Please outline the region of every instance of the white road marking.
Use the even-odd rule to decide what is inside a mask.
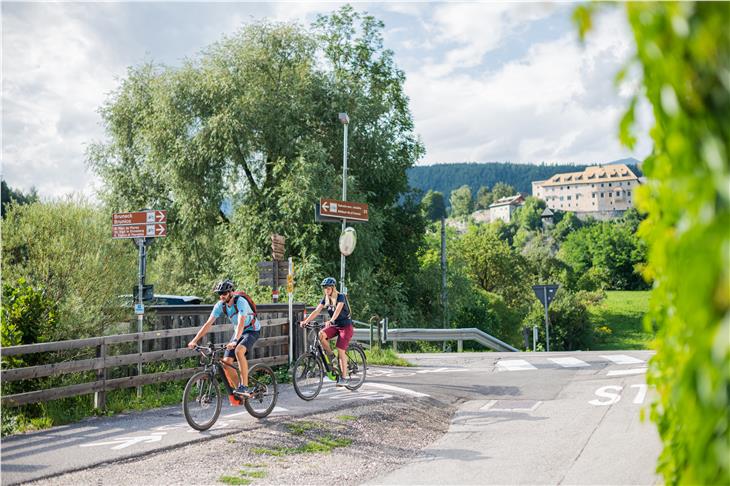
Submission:
[[[639,368],[635,369],[613,370],[607,372],[607,376],[617,376],[632,375],[646,373],[647,368]]]
[[[619,354],[614,355],[602,355],[601,357],[605,359],[609,360],[617,364],[637,364],[644,363],[644,361],[640,359],[631,356]]]
[[[569,368],[574,367],[583,367],[591,365],[579,359],[571,357],[559,357],[557,358],[547,358],[551,361],[563,367]]]
[[[537,369],[536,367],[524,360],[518,359],[513,360],[502,360],[497,362],[497,366],[500,371],[516,371],[533,370]]]
[[[365,383],[364,386],[368,388],[376,388],[390,391],[402,394],[419,397],[428,397],[429,395],[418,392],[404,388],[398,387],[391,385],[379,383]]]
[[[119,450],[140,443],[152,443],[161,441],[162,437],[167,432],[157,432],[148,436],[126,437],[121,437],[102,442],[99,442],[87,444],[81,444],[80,447],[88,447],[110,445],[116,445],[110,449],[114,450]]]
[[[609,385],[600,388],[594,393],[598,396],[607,400],[601,400],[595,399],[588,402],[589,404],[597,406],[606,406],[614,404],[620,401],[621,397],[620,393],[623,388],[622,386]]]
[[[497,404],[497,400],[492,400],[480,408],[480,410],[494,412],[531,412],[536,410],[543,402],[541,401],[537,401],[529,407],[503,407],[505,408],[494,407],[495,404]],[[523,402],[529,402],[528,400]]]

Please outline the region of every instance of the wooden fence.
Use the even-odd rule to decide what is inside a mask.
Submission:
[[[187,344],[211,313],[212,305],[160,306],[150,308],[153,318],[148,321],[153,330],[137,333],[120,334],[73,340],[15,346],[2,349],[2,358],[40,353],[61,352],[62,362],[1,370],[1,381],[5,384],[73,373],[91,372],[95,379],[81,383],[4,395],[1,400],[2,406],[16,406],[93,393],[95,408],[105,409],[106,393],[112,390],[187,379],[199,368],[184,358],[199,356],[196,352],[187,348]],[[294,331],[294,343],[289,342],[288,304],[264,304],[256,307],[262,325],[261,336],[249,356],[249,365],[261,362],[271,365],[288,364],[289,346],[294,346],[294,357],[298,356],[304,348],[304,332],[297,327]],[[220,318],[202,342],[228,342],[234,326]],[[137,365],[182,359],[170,367],[181,366],[167,371],[137,375]],[[304,304],[294,304],[294,321],[302,319]],[[79,350],[76,357],[86,358],[67,360],[70,350]],[[142,353],[137,352],[139,340],[143,341]],[[30,383],[22,389],[38,388]]]

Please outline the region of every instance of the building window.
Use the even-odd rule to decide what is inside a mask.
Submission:
[[[604,193],[602,191],[600,194],[601,199],[602,198],[604,197]]]
[[[608,186],[611,187],[612,183],[608,183]]]
[[[564,196],[560,196],[560,201],[563,201],[564,200]],[[562,206],[562,203],[561,204]]]
[[[601,187],[604,187],[604,183],[601,183]]]
[[[571,195],[568,195],[567,198],[568,201],[572,200],[571,199]]]
[[[595,198],[596,197],[596,193],[592,193],[592,198]]]

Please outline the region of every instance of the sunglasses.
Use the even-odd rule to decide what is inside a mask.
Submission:
[[[220,296],[223,296],[229,294],[229,291],[219,291],[216,293]]]

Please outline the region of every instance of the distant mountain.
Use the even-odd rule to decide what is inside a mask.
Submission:
[[[519,192],[530,195],[532,181],[545,180],[555,174],[581,171],[590,165],[574,165],[570,164],[552,165],[517,164],[508,162],[489,162],[487,163],[452,163],[413,167],[407,171],[409,182],[412,187],[422,190],[424,195],[429,190],[439,191],[444,195],[447,205],[451,191],[465,185],[470,186],[474,198],[480,187],[486,186],[490,191],[496,182],[503,182],[512,186]],[[626,164],[639,176],[643,175],[638,167],[640,162],[632,157],[613,161],[600,165],[621,164]]]

